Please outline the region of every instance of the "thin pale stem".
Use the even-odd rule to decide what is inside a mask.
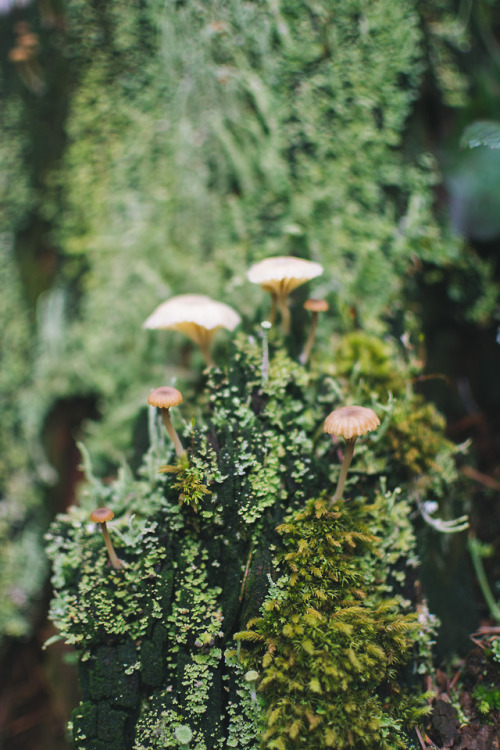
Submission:
[[[269,376],[269,355],[268,336],[268,332],[272,326],[269,321],[264,321],[261,325],[263,331],[262,354],[261,379],[261,383],[264,388],[268,384]]]
[[[312,318],[311,327],[308,338],[303,351],[300,357],[300,361],[304,366],[308,360],[314,343],[318,320],[318,312],[313,310],[312,314]]]
[[[198,342],[199,346],[208,368],[211,368],[215,366],[215,364],[212,358],[210,350],[210,344],[213,336],[204,331],[199,337]]]
[[[287,304],[287,294],[281,294],[278,299],[278,305],[280,310],[281,316],[281,326],[283,334],[286,335],[290,332],[290,311]]]
[[[185,452],[177,433],[171,421],[169,412],[169,408],[162,408],[161,411],[163,422],[167,432],[173,443],[176,453],[176,455],[180,458]]]
[[[339,476],[336,490],[330,502],[330,505],[334,505],[342,499],[346,478],[353,456],[355,443],[357,438],[355,437],[350,439],[346,439],[346,443],[344,455]]]
[[[274,325],[276,317],[277,307],[277,297],[275,292],[271,292],[271,301],[272,299],[271,309],[269,317],[269,322],[273,325]]]
[[[123,565],[121,561],[116,554],[110,538],[109,532],[107,528],[106,521],[101,524],[104,541],[108,554],[110,561],[112,565],[115,569],[122,569]]]

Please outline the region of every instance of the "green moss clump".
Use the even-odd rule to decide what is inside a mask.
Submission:
[[[443,417],[432,404],[424,402],[423,398],[414,397],[411,402],[400,404],[394,411],[392,421],[387,433],[387,440],[394,462],[405,470],[408,478],[433,475],[439,470],[438,457],[446,446],[451,453],[455,446],[443,438],[445,421]]]
[[[410,747],[405,737],[406,732],[427,710],[422,700],[412,698],[395,684],[399,668],[411,657],[414,638],[420,627],[415,615],[405,613],[400,600],[379,596],[384,579],[368,583],[359,559],[378,559],[377,540],[369,530],[369,514],[360,502],[347,508],[343,503],[331,508],[325,499],[308,501],[305,509],[292,515],[278,529],[283,536],[282,575],[264,605],[262,616],[250,624],[250,628],[235,637],[254,646],[242,656],[244,664],[262,670],[259,688],[266,705],[266,728],[263,734],[263,747],[276,750],[288,750],[292,748],[375,748],[385,750]]]
[[[368,397],[373,390],[382,398],[386,398],[388,391],[396,396],[401,394],[407,387],[405,380],[408,375],[408,368],[398,368],[394,367],[395,357],[394,344],[363,331],[354,331],[342,337],[335,351],[334,360],[336,374],[341,377],[348,377],[350,381],[360,380]]]

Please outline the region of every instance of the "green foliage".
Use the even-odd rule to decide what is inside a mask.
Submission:
[[[41,445],[40,426],[32,406],[37,397],[34,376],[36,355],[35,318],[31,295],[33,287],[40,288],[40,274],[34,273],[23,254],[23,235],[28,234],[31,218],[39,200],[34,172],[39,159],[31,139],[38,112],[37,105],[28,113],[28,99],[12,62],[5,64],[7,55],[3,54],[0,66],[0,164],[0,318],[2,322],[0,334],[0,410],[1,416],[0,439],[0,646],[4,648],[6,639],[30,636],[49,570],[41,539],[48,523],[46,496],[47,488],[54,481],[54,472],[45,457]],[[12,39],[11,20],[2,15],[0,21],[2,48],[7,52],[7,41]],[[49,145],[37,130],[39,148],[46,153]]]
[[[408,385],[404,378],[408,376],[407,370],[400,370],[394,367],[394,346],[380,338],[360,330],[349,333],[341,338],[335,352],[335,373],[342,377],[349,376],[351,381],[361,380],[365,388],[366,394],[369,398],[371,392],[376,391],[381,398],[385,398],[389,390],[394,395],[400,395]]]
[[[181,458],[178,465],[167,465],[163,466],[158,470],[162,473],[171,473],[176,475],[176,481],[172,487],[179,491],[179,505],[187,502],[192,509],[196,512],[200,506],[203,496],[211,493],[203,483],[204,475],[199,466],[190,466],[187,456]]]
[[[479,713],[483,715],[487,715],[494,711],[500,711],[500,688],[493,686],[489,687],[481,682],[473,691],[472,696],[476,702]]]
[[[498,123],[486,121],[477,121],[468,126],[463,132],[460,144],[462,148],[476,148],[480,146],[484,146],[490,149],[496,149],[500,148],[500,126]]]
[[[250,623],[250,629],[239,633],[235,638],[254,644],[253,649],[242,656],[244,664],[263,669],[259,687],[266,704],[266,729],[263,735],[263,746],[267,748],[383,748],[408,747],[403,732],[425,712],[425,708],[394,687],[398,669],[410,656],[414,638],[420,626],[413,615],[403,613],[400,602],[380,596],[383,574],[383,567],[376,564],[378,577],[368,583],[358,559],[378,558],[377,539],[369,530],[369,516],[362,502],[346,508],[343,503],[331,508],[326,500],[309,500],[304,510],[294,513],[278,529],[283,536],[282,577],[264,604],[262,617]]]
[[[93,477],[87,453],[83,453],[89,478],[89,497],[54,524],[48,536],[48,552],[54,564],[52,617],[65,638],[77,648],[85,675],[82,679],[82,703],[72,719],[76,747],[86,748],[86,737],[105,743],[109,729],[98,721],[101,712],[114,703],[110,688],[131,697],[125,706],[118,702],[120,729],[116,729],[113,749],[131,747],[130,727],[135,725],[140,696],[146,701],[134,732],[136,747],[176,747],[175,730],[182,724],[192,728],[194,748],[219,747],[227,740],[233,746],[252,747],[259,708],[248,689],[241,686],[238,668],[223,661],[223,647],[245,617],[256,613],[267,589],[267,576],[273,567],[269,547],[276,536],[274,528],[291,500],[300,502],[319,479],[310,472],[311,432],[317,428],[310,411],[299,413],[298,405],[313,401],[313,393],[308,393],[309,375],[279,350],[272,362],[268,388],[261,390],[260,347],[248,342],[233,351],[233,366],[228,376],[220,371],[212,372],[204,422],[191,429],[189,459],[178,463],[173,472],[163,471],[169,448],[155,421],[151,425],[152,445],[136,479],[125,466],[111,486]],[[117,650],[131,647],[131,685],[117,686],[118,676],[101,689],[95,679],[103,658],[112,656],[101,651],[103,642],[116,657]],[[124,568],[117,571],[109,566],[100,532],[87,520],[94,505],[111,505],[116,517],[108,526]],[[90,721],[92,704],[97,708],[97,721]],[[222,722],[221,712],[227,710],[228,724]]]
[[[173,293],[196,291],[223,298],[253,320],[256,305],[268,309],[261,291],[246,286],[245,273],[251,261],[272,254],[295,254],[320,260],[327,270],[317,289],[339,310],[354,304],[364,326],[375,330],[397,297],[407,269],[418,257],[445,264],[461,255],[456,239],[444,236],[431,217],[436,167],[426,155],[408,160],[401,149],[405,127],[423,75],[425,60],[419,3],[381,2],[317,2],[313,9],[303,0],[280,7],[234,0],[222,6],[203,2],[158,4],[152,1],[126,8],[117,0],[102,5],[76,0],[67,8],[67,53],[75,78],[68,107],[67,146],[62,162],[49,174],[42,209],[52,224],[52,234],[67,261],[57,294],[64,297],[58,353],[41,351],[38,370],[48,399],[75,391],[100,395],[104,418],[88,439],[103,472],[130,448],[132,430],[146,390],[164,378],[164,355],[169,351],[169,375],[181,375],[177,333],[140,332],[140,325],[155,305]],[[437,38],[437,23],[447,27],[447,3],[433,13],[433,36]],[[76,308],[69,295],[77,277],[80,300]]]
[[[492,645],[492,653],[494,661],[495,661],[500,663],[500,638],[498,637],[493,640]]]
[[[443,446],[443,433],[445,425],[444,419],[433,405],[425,402],[422,398],[415,397],[409,402],[394,411],[392,424],[388,432],[388,439],[395,462],[406,468],[408,477],[419,475],[433,475],[439,467],[435,460]],[[452,452],[454,447],[451,442],[447,445]]]
[[[82,452],[89,480],[86,497],[51,527],[48,549],[54,566],[52,616],[64,638],[76,647],[80,659],[82,702],[72,718],[76,749],[85,750],[109,741],[110,710],[113,721],[113,750],[177,747],[176,730],[187,725],[193,734],[190,746],[198,750],[228,747],[255,749],[261,740],[269,747],[295,745],[363,747],[407,747],[406,733],[421,714],[421,704],[398,684],[401,666],[411,658],[413,681],[427,667],[434,630],[432,619],[421,604],[416,617],[410,583],[418,564],[415,537],[409,517],[408,483],[388,489],[384,473],[406,477],[405,463],[387,448],[397,406],[389,396],[379,434],[360,440],[349,491],[358,484],[353,499],[331,510],[323,492],[332,492],[339,464],[335,443],[321,433],[321,419],[339,403],[366,398],[367,383],[358,378],[357,391],[349,371],[341,381],[293,362],[273,335],[270,339],[268,382],[262,380],[262,348],[253,338],[240,335],[231,350],[231,367],[226,371],[213,369],[198,402],[197,423],[186,421],[183,437],[189,456],[171,465],[172,447],[154,410],[150,409],[150,447],[136,476],[124,465],[115,481],[106,483],[93,476],[88,452]],[[100,531],[88,519],[95,505],[109,505],[116,513],[108,528],[124,568],[116,571],[109,566]],[[229,650],[234,634],[258,617],[242,636],[257,643],[254,656]],[[405,381],[406,366],[391,347],[385,351]],[[445,439],[436,432],[435,448],[452,455]],[[411,403],[415,398],[408,386],[397,402]],[[258,655],[263,642],[268,653]]]
[[[385,331],[387,318],[401,314],[400,292],[407,272],[420,260],[468,268],[459,243],[440,229],[432,215],[436,169],[429,155],[405,152],[405,131],[429,58],[451,98],[461,87],[446,51],[449,3],[429,11],[427,3],[358,0],[276,3],[143,2],[139,4],[70,2],[66,8],[66,35],[56,51],[68,66],[63,155],[49,170],[38,167],[36,194],[29,178],[31,166],[23,97],[9,93],[2,114],[2,192],[8,197],[2,303],[8,324],[2,332],[2,425],[0,477],[9,477],[0,502],[1,596],[0,628],[15,635],[27,632],[27,606],[43,576],[38,519],[28,523],[26,510],[40,507],[32,450],[40,473],[48,469],[36,446],[45,418],[56,400],[82,393],[99,400],[103,421],[86,429],[98,475],[111,475],[122,459],[140,456],[145,397],[151,386],[177,377],[190,394],[197,427],[183,429],[191,443],[189,461],[174,477],[157,473],[171,451],[152,424],[152,445],[135,477],[125,465],[112,483],[87,475],[89,497],[57,521],[49,535],[55,587],[53,619],[80,656],[82,699],[73,721],[76,746],[87,750],[177,746],[176,729],[189,726],[195,748],[254,747],[263,712],[237,665],[222,660],[223,649],[266,597],[275,549],[281,542],[274,529],[290,509],[297,510],[336,480],[339,447],[320,435],[324,414],[347,400],[372,404],[385,416],[380,433],[359,446],[347,490],[368,497],[372,524],[394,571],[364,554],[345,572],[370,581],[383,598],[403,586],[403,557],[414,558],[412,534],[404,523],[409,474],[415,469],[424,476],[424,489],[439,499],[453,476],[451,447],[441,435],[438,416],[418,401],[411,389],[411,372],[390,343],[352,337],[342,352],[338,379],[320,355],[329,376],[304,371],[272,339],[269,383],[263,388],[259,347],[245,341],[229,352],[229,369],[211,373],[208,395],[197,396],[205,381],[193,373],[201,359],[176,333],[146,333],[139,328],[153,306],[175,292],[202,291],[237,305],[247,322],[269,308],[261,290],[246,285],[245,272],[250,262],[269,254],[294,254],[322,261],[326,271],[316,290],[341,312],[351,309],[364,329]],[[37,299],[36,332],[25,312],[12,255],[14,233],[21,231],[31,210],[63,259],[56,284]],[[379,632],[393,644],[395,663],[404,660],[406,621],[395,603],[387,612],[359,605],[367,637]],[[106,502],[116,511],[110,532],[125,566],[120,572],[109,569],[100,533],[87,519],[91,509]],[[395,737],[414,709],[400,708],[376,714],[379,737]],[[302,335],[300,293],[292,300],[293,350],[299,350]],[[383,629],[390,618],[403,625],[399,641]],[[339,321],[320,324],[322,343]],[[32,376],[38,389],[24,398]],[[357,653],[346,658],[354,675]],[[378,479],[389,475],[389,494]],[[446,480],[435,479],[444,465]]]
[[[24,216],[29,187],[26,175],[15,174],[16,162],[21,160],[25,146],[20,118],[19,102],[7,100],[0,116],[0,126],[12,135],[12,142],[0,144],[0,160],[2,164],[2,176],[0,180],[0,220],[3,228],[0,237],[0,317],[2,321],[0,337],[0,412],[2,417],[0,435],[0,643],[6,636],[17,637],[29,634],[34,606],[39,598],[47,572],[47,564],[43,550],[42,535],[47,519],[41,496],[41,482],[51,476],[47,463],[39,458],[41,451],[37,437],[32,433],[29,405],[33,395],[31,373],[33,355],[31,348],[31,322],[25,303],[19,270],[16,266],[13,227]]]
[[[484,320],[495,302],[490,269],[472,260],[463,264],[464,248],[437,225],[432,215],[436,165],[406,133],[425,73],[431,70],[448,103],[463,101],[464,82],[453,55],[467,39],[466,26],[455,23],[452,3],[349,0],[310,3],[300,0],[285,4],[231,0],[227,3],[193,2],[94,3],[74,0],[65,7],[64,30],[41,28],[35,5],[25,11],[41,41],[40,60],[45,89],[39,97],[25,87],[14,65],[2,57],[1,217],[9,263],[25,263],[10,250],[27,229],[35,227],[32,254],[51,246],[53,285],[44,290],[32,269],[23,278],[32,305],[29,330],[21,322],[23,345],[6,347],[5,373],[15,372],[19,365],[37,381],[21,420],[35,446],[55,401],[85,395],[98,401],[103,420],[85,428],[99,474],[112,473],[123,457],[134,459],[134,443],[146,392],[165,378],[165,358],[168,351],[167,379],[181,377],[193,391],[198,384],[185,365],[190,355],[197,365],[201,359],[177,333],[143,333],[140,325],[154,306],[172,294],[187,291],[205,292],[236,305],[248,320],[268,308],[261,290],[246,285],[245,272],[251,262],[268,254],[289,253],[322,261],[326,271],[316,290],[343,314],[353,307],[363,328],[380,331],[401,308],[399,297],[405,275],[422,259],[441,267],[480,268],[472,297],[473,320]],[[23,450],[11,436],[9,415],[26,396],[25,383],[9,390],[4,427],[8,452]],[[28,466],[22,491],[15,489],[17,507],[26,501],[23,489],[37,480],[33,465]],[[8,511],[6,536],[15,536],[26,521]],[[12,43],[11,16],[0,17],[0,30],[7,45]],[[292,311],[300,347],[301,331],[300,293]],[[50,469],[36,446],[37,471],[47,476]],[[15,325],[26,318],[21,290]],[[331,330],[321,321],[318,339],[324,343]],[[7,280],[6,310],[14,305]],[[41,490],[35,489],[33,503],[41,505]]]

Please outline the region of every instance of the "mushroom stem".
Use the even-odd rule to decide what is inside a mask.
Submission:
[[[268,331],[271,329],[272,325],[270,321],[264,321],[260,324],[263,331],[262,355],[261,376],[261,382],[262,386],[267,386],[269,379],[269,356],[268,335]]]
[[[212,358],[209,346],[209,341],[203,340],[200,344],[200,349],[203,356],[206,364],[209,369],[215,366],[215,364]]]
[[[290,331],[290,311],[287,304],[287,296],[286,292],[284,292],[278,296],[278,305],[280,310],[281,316],[281,322],[282,334],[287,335]]]
[[[318,320],[318,312],[313,310],[312,314],[312,318],[311,327],[308,338],[303,351],[300,356],[300,361],[302,365],[306,364],[308,360],[314,343]]]
[[[271,301],[272,299],[271,309],[269,317],[269,322],[273,325],[274,325],[276,317],[277,307],[277,295],[273,292],[271,290]]]
[[[337,485],[335,492],[329,504],[332,506],[341,500],[348,471],[353,457],[354,447],[357,437],[353,437],[345,440],[346,445],[343,459]]]
[[[161,408],[161,413],[163,422],[167,432],[173,443],[176,451],[176,455],[180,458],[185,452],[177,433],[171,421],[169,412],[169,408]]]
[[[114,548],[112,544],[106,522],[104,520],[101,524],[104,541],[108,554],[110,561],[112,565],[115,569],[120,569],[124,566],[121,561],[117,556],[115,552]]]
[[[198,326],[197,329],[195,339],[201,351],[203,357],[208,368],[213,368],[215,364],[212,358],[210,350],[210,345],[214,336],[215,330],[210,331],[205,329],[201,326]]]

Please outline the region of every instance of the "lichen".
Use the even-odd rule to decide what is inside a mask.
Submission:
[[[374,404],[383,418],[379,430],[359,442],[345,503],[333,510],[327,506],[339,465],[338,445],[322,432],[322,418],[340,402],[366,397],[366,382],[332,378],[328,370],[311,372],[292,360],[278,340],[270,340],[269,381],[261,382],[262,347],[252,337],[238,336],[232,348],[229,370],[212,369],[195,420],[185,425],[183,438],[189,454],[172,464],[172,450],[154,414],[150,415],[150,446],[136,475],[124,465],[115,481],[107,484],[93,476],[88,453],[83,451],[89,479],[86,498],[51,527],[48,551],[54,563],[52,616],[64,637],[79,651],[83,700],[73,717],[75,744],[83,750],[109,741],[110,728],[103,718],[113,709],[113,750],[176,747],[176,728],[187,725],[194,735],[189,746],[199,750],[233,747],[255,749],[259,741],[270,748],[308,740],[316,747],[336,745],[345,728],[347,748],[357,739],[362,747],[405,747],[404,735],[421,714],[419,701],[397,686],[398,668],[410,658],[414,685],[428,664],[433,626],[411,585],[419,570],[415,537],[409,514],[413,502],[405,457],[391,450],[391,434],[398,411],[421,403],[408,386],[396,400],[388,393],[384,406],[374,394]],[[112,506],[116,517],[108,526],[124,568],[116,571],[109,567],[101,536],[88,517],[95,504]],[[236,632],[272,649],[262,658],[233,645]],[[452,461],[453,451],[434,423],[435,446]],[[257,691],[244,678],[250,667],[259,673]],[[287,708],[277,712],[280,690],[289,692]],[[393,356],[404,380],[408,365]],[[330,724],[321,719],[335,705]],[[341,690],[346,702],[342,711],[337,700]],[[112,666],[109,679],[103,679],[106,664]]]

